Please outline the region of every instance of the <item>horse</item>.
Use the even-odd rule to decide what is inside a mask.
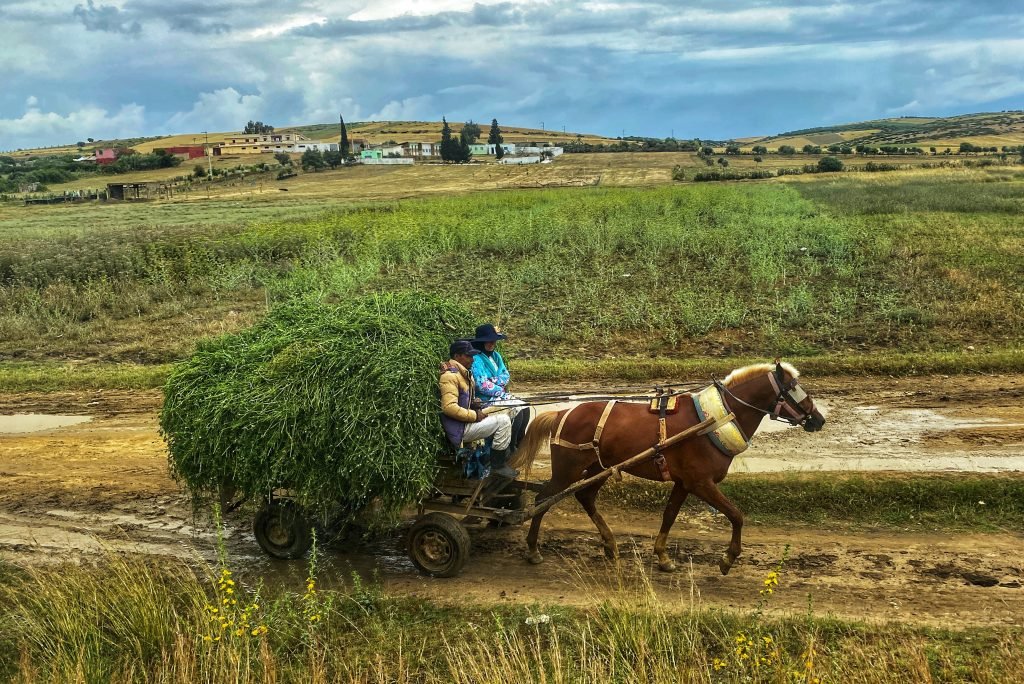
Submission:
[[[532,421],[523,442],[512,460],[515,468],[530,468],[545,440],[551,444],[551,478],[537,494],[537,503],[626,460],[703,421],[709,416],[722,419],[693,436],[656,451],[655,458],[624,468],[624,472],[649,480],[674,482],[654,547],[660,570],[670,572],[676,567],[666,551],[668,534],[687,496],[693,494],[726,516],[732,525],[732,539],[718,566],[725,576],[741,553],[742,512],[716,486],[726,477],[734,455],[747,447],[765,415],[814,432],[823,428],[825,419],[798,383],[799,372],[791,364],[777,362],[740,367],[698,394],[677,394],[676,412],[653,413],[649,403],[589,401],[567,410],[543,412]],[[574,494],[600,532],[607,557],[618,559],[617,541],[596,507],[596,498],[607,477]],[[529,562],[536,564],[543,560],[537,546],[544,511],[534,517],[527,537]]]

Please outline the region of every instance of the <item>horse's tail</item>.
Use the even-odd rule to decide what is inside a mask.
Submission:
[[[543,443],[548,440],[555,427],[559,412],[555,411],[548,411],[540,414],[530,423],[524,439],[510,459],[510,465],[517,469],[530,469]]]

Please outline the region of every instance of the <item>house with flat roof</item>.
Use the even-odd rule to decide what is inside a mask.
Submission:
[[[297,133],[269,133],[267,134],[241,134],[230,137],[213,149],[215,155],[281,153],[300,154],[310,149],[322,152],[331,151],[336,151],[340,148],[338,143],[311,140]]]

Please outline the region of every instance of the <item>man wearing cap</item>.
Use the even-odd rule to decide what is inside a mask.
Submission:
[[[473,379],[468,369],[472,365],[473,357],[481,353],[467,340],[457,340],[450,346],[448,362],[443,366],[439,380],[441,400],[442,420],[447,437],[454,446],[459,447],[466,443],[492,437],[491,458],[492,475],[512,479],[518,476],[518,472],[507,465],[507,461],[512,431],[510,418],[504,413],[485,415],[474,398],[475,389]]]

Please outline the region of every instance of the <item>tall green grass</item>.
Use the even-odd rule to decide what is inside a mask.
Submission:
[[[593,607],[484,605],[393,596],[354,575],[342,589],[323,591],[314,566],[302,585],[269,587],[222,566],[198,575],[178,564],[110,556],[98,567],[78,566],[22,570],[0,565],[0,676],[19,682],[423,682],[851,682],[1012,682],[1024,677],[1021,631],[1012,629],[928,629],[905,626],[872,626],[813,615],[782,617],[771,612],[773,595],[791,590],[783,563],[752,588],[747,608],[736,613],[705,609],[683,583],[675,597],[658,592],[640,567],[597,581],[581,574],[574,589],[594,598]]]
[[[1018,347],[1024,327],[1024,270],[1020,265],[1021,227],[1010,212],[1024,183],[979,183],[942,175],[931,181],[855,181],[617,189],[600,188],[502,192],[338,208],[300,221],[269,220],[240,225],[124,227],[56,235],[50,229],[0,237],[0,353],[30,358],[73,353],[123,361],[127,352],[98,343],[124,326],[166,338],[167,359],[183,355],[230,301],[267,305],[298,293],[321,293],[329,297],[411,288],[458,297],[482,318],[498,319],[513,334],[517,350],[525,357],[632,355],[812,355],[852,350],[900,348],[907,351],[951,351],[969,344],[996,350]]]

